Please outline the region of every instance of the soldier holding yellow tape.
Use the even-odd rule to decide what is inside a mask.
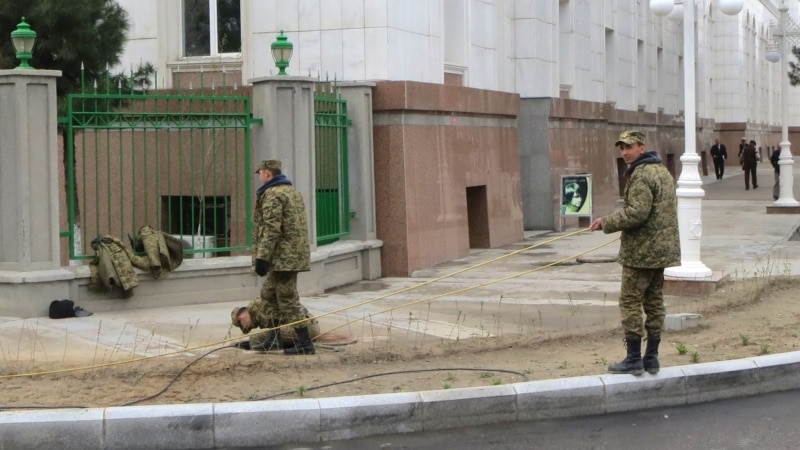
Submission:
[[[609,373],[640,375],[645,370],[654,374],[659,371],[658,352],[666,312],[663,297],[664,268],[681,265],[681,256],[677,214],[677,200],[674,180],[656,151],[647,151],[644,132],[636,131],[624,131],[615,144],[628,168],[625,174],[627,178],[622,208],[593,221],[590,226],[591,231],[602,230],[605,234],[621,231],[619,257],[619,262],[622,266],[622,279],[619,305],[621,313],[627,351],[627,356],[622,362],[609,365]],[[641,340],[647,332],[647,346],[643,358],[641,354]]]

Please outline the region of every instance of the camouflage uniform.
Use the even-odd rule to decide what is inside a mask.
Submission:
[[[266,184],[266,188],[257,197],[254,215],[254,229],[253,268],[257,259],[267,261],[269,269],[260,292],[263,317],[278,324],[286,324],[302,321],[306,316],[297,291],[297,272],[310,270],[310,252],[306,214],[302,194],[293,187],[289,179],[281,173]],[[277,161],[263,161],[260,169],[271,169],[270,164],[276,164],[279,170],[281,164]],[[293,326],[296,328],[308,326],[305,322]]]
[[[265,315],[264,304],[260,298],[252,301],[247,308],[249,312],[253,328],[267,329],[271,328],[269,318]],[[292,346],[297,342],[297,335],[293,327],[283,327],[279,329],[279,342],[281,347]],[[315,320],[306,308],[302,306],[303,313],[306,318],[310,318],[308,327],[310,336],[313,340],[320,335],[319,321]],[[263,332],[254,335],[249,338],[250,348],[256,348],[263,347],[268,337],[268,333]],[[235,307],[231,314],[232,324],[240,328],[237,316],[240,312],[240,307]],[[246,334],[251,330],[246,330]]]
[[[606,233],[621,231],[619,262],[623,267],[620,304],[622,323],[626,338],[642,338],[646,329],[649,336],[659,337],[663,326],[665,311],[662,288],[664,268],[680,265],[680,243],[677,218],[677,201],[673,177],[661,163],[661,159],[656,152],[646,152],[633,163],[626,173],[628,179],[625,190],[623,208],[602,218],[602,230]],[[647,317],[643,328],[642,319],[642,308]]]

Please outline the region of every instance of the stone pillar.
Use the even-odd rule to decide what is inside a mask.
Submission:
[[[56,89],[56,79],[62,73],[48,70],[0,70],[0,315],[46,315],[50,301],[69,297],[69,281],[75,277],[72,273],[60,267],[58,172]]]
[[[376,238],[375,197],[374,172],[372,105],[372,93],[375,83],[342,83],[337,85],[343,99],[347,101],[347,113],[353,124],[348,128],[348,156],[350,208],[355,214],[350,223],[350,233],[348,239],[361,240],[371,240]]]
[[[347,113],[352,125],[348,128],[348,155],[350,208],[355,214],[350,220],[350,232],[347,239],[375,242],[375,246],[369,246],[362,253],[362,277],[369,280],[378,279],[382,274],[380,252],[381,243],[377,241],[374,169],[373,113],[372,107],[374,83],[370,82],[342,83],[337,85],[342,98],[347,101]]]
[[[314,110],[314,90],[316,79],[307,77],[285,76],[274,76],[252,79],[252,109],[254,117],[263,118],[263,126],[254,126],[252,134],[252,162],[254,169],[261,160],[270,159],[277,159],[282,161],[283,172],[292,180],[295,186],[302,194],[305,200],[308,217],[311,251],[316,249],[316,230],[315,161],[314,157],[315,139]],[[257,177],[253,184],[253,193],[257,188],[259,183]]]

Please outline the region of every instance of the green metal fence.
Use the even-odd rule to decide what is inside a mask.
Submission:
[[[190,91],[158,91],[154,93],[116,88],[109,76],[99,82],[88,90],[84,81],[81,93],[67,95],[65,116],[58,119],[66,145],[65,161],[67,184],[68,229],[61,234],[69,237],[69,259],[92,258],[91,242],[96,236],[109,235],[125,240],[145,224],[180,237],[185,241],[185,253],[190,257],[234,254],[248,249],[252,239],[250,125],[261,121],[252,118],[250,97],[238,93],[236,88],[197,88]]]
[[[349,233],[349,220],[351,216],[349,209],[348,169],[347,150],[347,129],[350,124],[347,114],[346,101],[341,98],[334,83],[318,83],[315,96],[315,146],[316,182],[316,216],[317,245],[331,244]]]

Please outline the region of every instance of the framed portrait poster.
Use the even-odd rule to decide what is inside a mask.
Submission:
[[[591,175],[587,174],[581,174],[579,175],[566,175],[561,177],[561,216],[592,216],[592,190]]]

